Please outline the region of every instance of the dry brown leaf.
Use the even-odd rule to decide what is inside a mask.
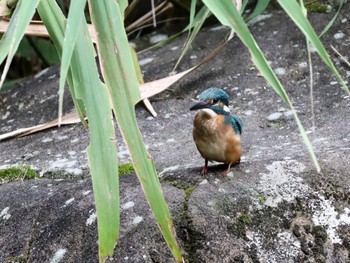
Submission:
[[[196,68],[197,67],[192,67],[192,68],[177,74],[164,78],[153,81],[146,83],[140,85],[140,90],[141,98],[142,100],[153,96],[163,91],[173,84],[181,78]]]
[[[152,105],[148,99],[144,99],[143,102],[146,107],[153,116],[154,117],[158,116],[157,115],[157,114]]]
[[[345,64],[347,64],[347,65],[350,69],[350,62],[336,49],[332,44],[331,46],[332,50],[338,55]]]
[[[17,137],[21,137],[25,136],[54,127],[58,127],[58,119],[56,119],[49,122],[42,124],[26,128],[22,128],[15,131],[0,135],[0,141],[3,141],[12,138]],[[74,111],[70,113],[63,116],[62,119],[61,125],[66,125],[80,123],[80,119],[76,111]]]
[[[43,37],[49,37],[48,31],[47,30],[42,21],[32,21],[31,22],[28,26],[25,33],[27,35],[31,35]],[[9,25],[9,19],[0,18],[0,33],[2,33],[6,32]],[[93,42],[96,43],[96,32],[92,25],[88,24],[88,28]]]
[[[239,11],[239,13],[242,7],[242,0],[233,0],[234,5],[235,4],[237,11]]]
[[[190,69],[172,76],[161,79],[143,84],[140,85],[141,101],[142,99],[148,109],[149,109],[153,116],[157,115],[149,101],[148,98],[153,96],[165,90],[171,85],[190,72],[197,67],[194,67]],[[26,128],[21,128],[12,132],[0,135],[0,142],[6,140],[17,137],[21,137],[25,136],[45,130],[50,128],[57,127],[59,123],[58,118],[49,122],[42,124]],[[79,123],[80,119],[76,111],[74,111],[66,115],[62,116],[62,120],[61,125],[65,125]]]

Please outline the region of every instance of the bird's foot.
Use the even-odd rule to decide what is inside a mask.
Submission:
[[[223,173],[224,176],[228,176],[227,175],[231,170],[231,162],[228,167]]]
[[[200,173],[202,175],[204,175],[208,173],[208,161],[209,160],[205,159],[205,164],[203,168]]]
[[[200,173],[200,175],[204,175],[208,173],[208,167],[205,166],[205,168],[204,166]]]
[[[228,176],[227,175],[230,171],[230,169],[228,169],[224,171],[223,174],[224,176]]]

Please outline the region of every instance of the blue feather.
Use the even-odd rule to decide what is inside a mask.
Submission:
[[[231,124],[236,133],[242,134],[243,128],[243,123],[241,119],[236,115],[233,114],[231,117]]]
[[[225,117],[225,125],[232,125],[233,128],[236,133],[242,134],[243,128],[243,123],[242,121],[237,115],[233,114],[232,115],[224,110],[219,106],[214,106],[210,108],[218,114],[226,116]]]

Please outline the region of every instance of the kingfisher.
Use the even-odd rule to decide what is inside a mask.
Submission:
[[[228,168],[222,173],[226,176],[231,171],[231,165],[240,162],[241,152],[241,137],[243,126],[243,122],[237,115],[231,114],[228,107],[229,101],[229,96],[225,91],[219,88],[214,87],[204,90],[199,96],[199,102],[189,109],[192,110],[198,110],[194,120],[193,135],[194,141],[199,152],[205,160],[205,164],[201,172],[202,176],[208,172],[208,161],[213,161],[222,162],[228,164]]]

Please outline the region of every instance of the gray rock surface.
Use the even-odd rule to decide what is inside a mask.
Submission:
[[[238,38],[234,38],[220,55],[164,92],[150,99],[159,116],[153,119],[141,104],[137,108],[137,116],[142,133],[162,179],[163,189],[173,215],[178,237],[187,262],[350,262],[349,155],[350,96],[342,90],[329,70],[317,56],[313,54],[314,88],[314,120],[311,113],[307,59],[304,37],[282,11],[276,10],[250,27],[252,32],[286,89],[310,138],[321,165],[322,173],[316,173],[293,118],[284,104],[266,83],[254,67],[248,52]],[[97,237],[93,203],[85,150],[88,144],[88,133],[80,124],[50,130],[29,136],[0,143],[0,164],[2,168],[22,164],[33,166],[44,179],[9,183],[0,186],[0,261],[4,262],[13,256],[32,262],[51,262],[59,257],[59,262],[97,262]],[[243,136],[244,155],[240,164],[234,167],[228,177],[222,177],[223,166],[212,164],[206,177],[198,175],[203,161],[197,152],[191,134],[194,113],[188,111],[193,99],[204,89],[211,86],[222,87],[229,93],[233,110],[244,119],[245,126]],[[135,176],[121,176],[122,231],[113,262],[171,262],[171,256],[153,220]],[[0,133],[52,120],[57,117],[58,68],[54,67],[6,92],[0,93]],[[166,46],[140,54],[140,59],[145,63],[142,68],[147,81],[167,76],[179,55],[184,36]],[[344,79],[348,81],[350,70],[330,51],[331,44],[342,54],[347,55],[350,43],[350,6],[348,3],[331,29],[322,40]],[[223,27],[202,30],[187,58],[177,71],[182,71],[199,62],[229,31]],[[319,33],[333,14],[310,14],[310,19]],[[119,138],[119,156],[122,162],[129,162],[127,150]],[[66,91],[65,110],[69,113],[73,106]]]
[[[97,229],[96,214],[93,199],[92,188],[90,180],[59,180],[41,179],[5,184],[0,187],[1,203],[1,209],[7,208],[5,216],[0,217],[1,222],[0,233],[0,257],[2,263],[11,258],[16,259],[20,262],[98,262]],[[155,223],[146,201],[143,197],[141,188],[135,175],[123,175],[120,182],[121,196],[121,234],[114,259],[109,262],[120,262],[120,258],[125,262],[139,262],[150,261],[161,254],[161,262],[172,262],[171,254],[167,249],[166,244]],[[179,220],[182,211],[185,194],[183,190],[170,186],[165,185],[163,189],[166,193],[168,203],[173,216]],[[61,261],[52,261],[54,257],[63,259]]]

